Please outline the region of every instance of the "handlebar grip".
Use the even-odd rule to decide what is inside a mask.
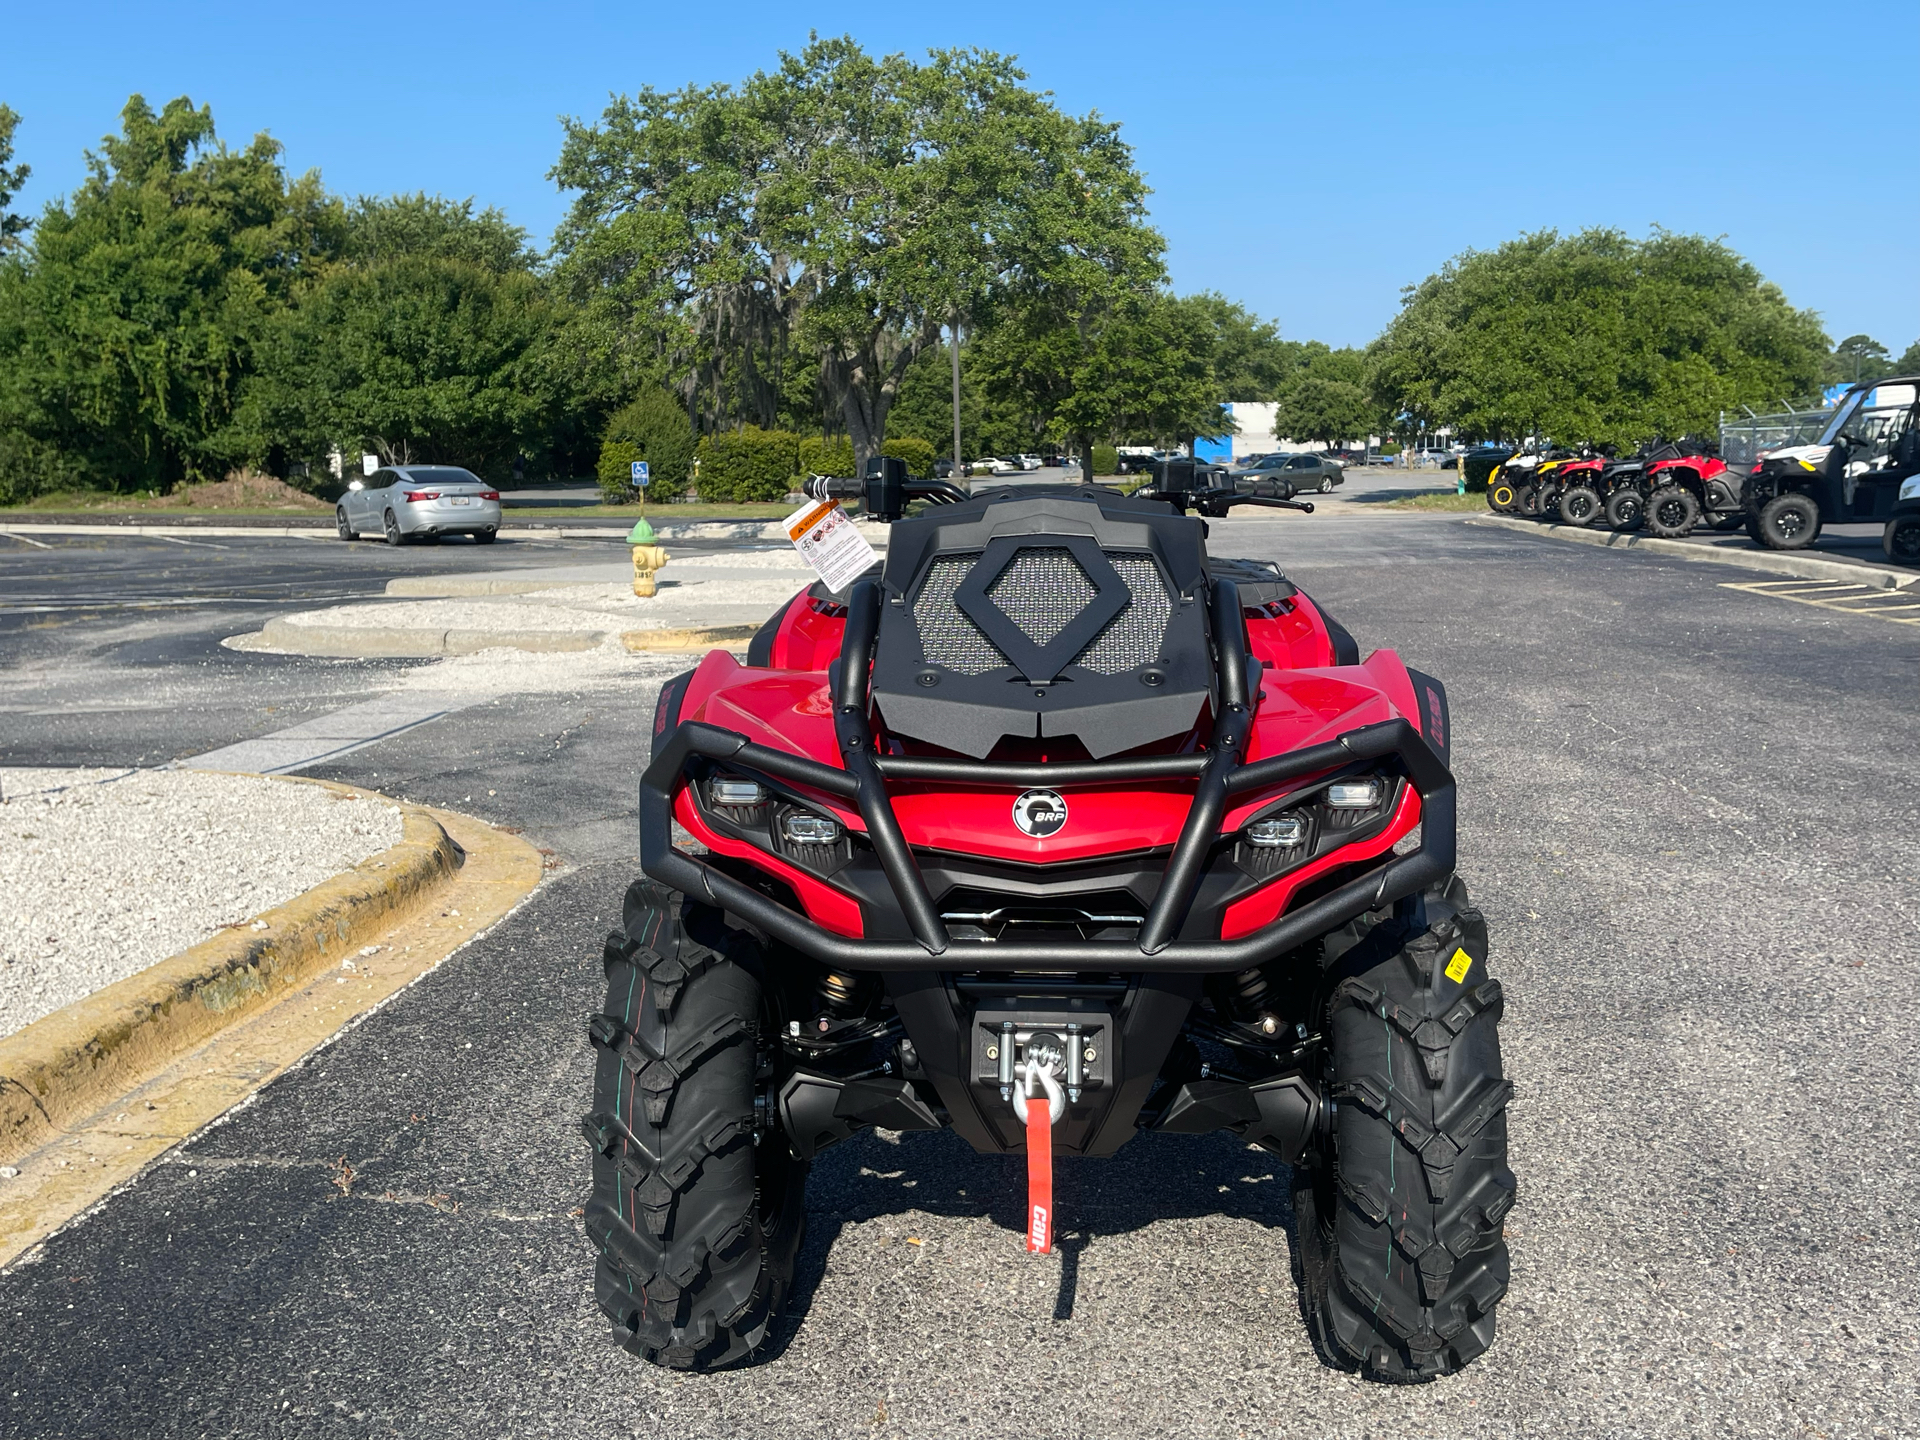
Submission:
[[[863,499],[865,492],[864,482],[857,479],[816,476],[807,479],[801,489],[808,498],[816,500],[841,499]]]

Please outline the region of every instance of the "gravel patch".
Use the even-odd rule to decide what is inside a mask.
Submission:
[[[0,1037],[274,907],[401,841],[401,811],[391,804],[343,799],[319,787],[259,777],[181,771],[0,768]]]

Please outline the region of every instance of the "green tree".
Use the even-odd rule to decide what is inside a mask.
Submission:
[[[237,152],[218,142],[210,110],[179,97],[157,114],[137,95],[122,112],[122,131],[88,156],[88,176],[70,199],[47,206],[23,255],[5,276],[0,304],[0,431],[14,436],[11,445],[57,456],[65,481],[162,490],[186,478],[216,478],[253,457],[234,415],[260,345],[311,265],[336,250],[344,228],[338,205],[326,198],[315,173],[290,182],[280,164],[280,146],[264,133]]]
[[[1631,445],[1656,434],[1706,433],[1717,425],[1720,410],[1812,392],[1824,374],[1829,344],[1814,314],[1796,309],[1747,262],[1720,241],[1659,231],[1639,242],[1612,230],[1589,230],[1568,238],[1547,230],[1506,243],[1493,252],[1467,252],[1406,293],[1401,311],[1367,353],[1373,399],[1406,428],[1448,425],[1470,437],[1552,436],[1561,440]]]
[[[10,206],[30,175],[30,166],[22,164],[8,168],[14,153],[14,136],[20,117],[8,106],[0,103],[0,253],[19,245],[31,223],[26,217],[12,212]]]
[[[1294,382],[1277,406],[1273,426],[1275,435],[1316,441],[1324,447],[1367,436],[1378,422],[1378,412],[1360,383],[1310,374]]]
[[[1205,317],[1213,332],[1210,359],[1219,400],[1228,401],[1275,401],[1293,377],[1299,346],[1282,339],[1276,322],[1260,320],[1243,306],[1215,292],[1204,292],[1183,301]]]
[[[658,499],[683,494],[690,482],[698,443],[684,405],[676,397],[657,387],[648,387],[610,417],[603,436],[598,478],[609,499],[622,500],[634,498],[631,482],[631,461],[645,460],[649,466],[648,497]]]
[[[1864,334],[1856,334],[1843,339],[1833,349],[1828,375],[1832,381],[1851,384],[1873,381],[1896,373],[1895,364],[1885,346]]]
[[[1894,363],[1894,373],[1904,375],[1920,374],[1920,340],[1916,340]]]
[[[1134,221],[1143,189],[1129,167],[1113,169],[1114,127],[1068,116],[1022,83],[1025,77],[1008,58],[977,50],[934,51],[923,66],[897,55],[874,59],[851,39],[818,39],[736,89],[722,85],[618,98],[594,125],[571,124],[554,179],[579,195],[557,239],[560,276],[592,319],[580,334],[617,366],[659,366],[682,382],[709,428],[776,419],[795,363],[813,363],[861,459],[880,451],[904,376],[954,321],[973,322],[1006,289],[1035,285],[1102,243],[1087,221],[1104,210]]]
[[[318,466],[331,450],[372,449],[391,462],[430,461],[459,464],[503,479],[517,454],[542,448],[569,404],[568,374],[551,342],[564,321],[532,267],[523,234],[493,211],[473,212],[470,205],[403,195],[390,201],[362,199],[351,208],[342,254],[302,291],[299,305],[277,323],[248,397],[246,424],[258,443],[283,447],[288,455]]]

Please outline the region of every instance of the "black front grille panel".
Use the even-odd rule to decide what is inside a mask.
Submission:
[[[1021,552],[986,592],[987,598],[1038,646],[1051,643],[1095,600],[1098,592],[1072,555],[1064,548],[1028,547]],[[1145,555],[1108,554],[1108,559],[1130,593],[1127,605],[1071,662],[1100,675],[1119,675],[1156,663],[1160,657],[1174,606],[1154,561]],[[1011,662],[957,605],[955,595],[981,556],[977,553],[939,557],[931,564],[913,605],[913,615],[926,661],[972,678],[1009,666]]]

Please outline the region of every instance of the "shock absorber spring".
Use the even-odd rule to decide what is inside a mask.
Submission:
[[[1251,1019],[1268,1007],[1272,989],[1270,980],[1262,967],[1255,967],[1231,976],[1229,1002],[1237,1019]]]
[[[854,1013],[862,1008],[861,985],[858,977],[832,971],[822,971],[816,983],[816,994],[825,1013],[842,1016]]]

